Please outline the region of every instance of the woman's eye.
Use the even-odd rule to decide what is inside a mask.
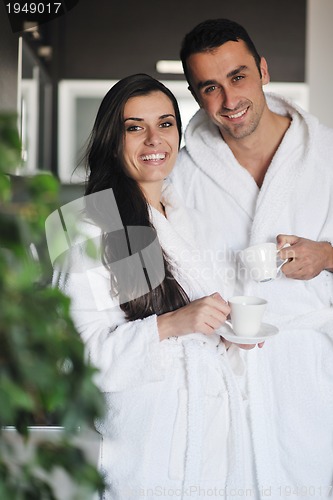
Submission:
[[[160,124],[160,127],[165,128],[167,128],[173,126],[173,123],[168,121],[166,122],[164,122]]]
[[[132,126],[128,126],[126,129],[127,132],[129,132],[141,130],[141,127],[137,125],[130,125]]]

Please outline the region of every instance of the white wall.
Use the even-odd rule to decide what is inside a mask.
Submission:
[[[333,128],[333,109],[332,96],[333,74],[333,58],[332,54],[333,44],[333,0],[307,0],[307,12],[306,69],[306,80],[309,85],[309,111],[318,117],[320,121]]]

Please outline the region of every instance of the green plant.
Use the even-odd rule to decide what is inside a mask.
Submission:
[[[46,259],[34,260],[29,248],[31,241],[37,248],[43,248],[45,219],[57,205],[59,185],[53,176],[45,174],[28,177],[25,184],[26,198],[24,202],[15,199],[8,169],[19,165],[20,145],[17,133],[15,115],[0,115],[0,496],[1,500],[54,499],[55,494],[49,481],[50,472],[58,467],[65,469],[74,481],[80,484],[81,490],[79,498],[92,498],[92,492],[103,488],[103,482],[97,470],[88,462],[83,453],[75,444],[75,438],[80,428],[92,428],[94,420],[102,416],[104,405],[102,396],[93,382],[94,369],[86,363],[83,344],[70,317],[69,300],[57,289],[45,285],[43,278],[49,271]],[[29,426],[48,423],[51,419],[64,428],[63,435],[59,441],[40,443],[35,449],[28,461],[22,461],[5,440],[4,426],[12,425],[29,444]]]

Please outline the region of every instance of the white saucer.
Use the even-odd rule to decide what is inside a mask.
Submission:
[[[217,333],[227,340],[233,343],[242,344],[256,344],[265,341],[279,332],[278,328],[270,324],[266,323],[262,323],[260,329],[258,333],[255,337],[242,337],[235,334],[231,326],[225,323],[216,333]]]

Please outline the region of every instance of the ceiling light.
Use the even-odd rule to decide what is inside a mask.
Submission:
[[[156,68],[157,72],[161,73],[178,74],[183,74],[183,69],[182,64],[180,60],[158,60],[156,64]]]

